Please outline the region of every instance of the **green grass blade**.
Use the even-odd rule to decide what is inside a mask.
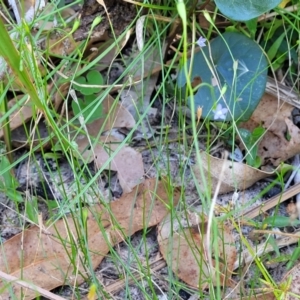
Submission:
[[[31,99],[38,109],[43,110],[43,106],[40,100],[36,89],[26,68],[22,69],[20,67],[20,63],[21,59],[20,54],[16,48],[4,25],[0,17],[0,34],[1,38],[0,49],[0,56],[2,56],[8,64],[18,79],[17,81],[16,81],[22,90],[26,90],[26,93],[30,94]]]

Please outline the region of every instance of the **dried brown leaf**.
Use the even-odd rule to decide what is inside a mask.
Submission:
[[[144,170],[144,166],[142,157],[141,153],[130,147],[125,144],[119,149],[121,142],[110,136],[100,137],[100,142],[94,146],[92,150],[85,150],[88,142],[86,139],[82,140],[78,140],[78,147],[82,154],[82,157],[88,162],[94,161],[97,168],[99,169],[103,167],[108,170],[117,171],[117,175],[121,186],[123,190],[123,193],[127,193],[131,192],[133,188],[143,180]],[[111,163],[107,164],[108,160]]]
[[[210,188],[214,192],[219,181],[221,182],[219,193],[222,194],[227,193],[239,189],[243,190],[249,187],[259,180],[265,178],[274,174],[274,172],[265,172],[242,163],[234,162],[230,160],[224,159],[220,159],[212,156],[205,152],[200,152],[201,160],[201,165],[194,165],[192,168],[199,185],[203,192],[206,188]],[[222,168],[224,168],[224,172],[222,175],[221,172]],[[204,178],[201,176],[203,171]]]
[[[50,54],[48,55],[59,56],[66,56],[74,51],[80,44],[80,42],[76,42],[73,37],[71,33],[70,35],[71,29],[65,29],[64,34],[64,35],[57,36],[57,34],[49,35],[50,36],[46,39],[44,49]]]
[[[94,151],[96,155],[95,161],[98,168],[102,167],[109,159],[112,154],[116,151],[116,154],[106,169],[108,169],[119,172],[117,175],[124,194],[125,193],[131,192],[134,187],[142,180],[144,173],[144,166],[142,156],[139,152],[132,148],[125,145],[119,150],[116,149],[119,147],[119,143],[109,144],[109,150],[108,152],[107,147],[103,147],[100,145],[95,146]],[[111,137],[110,140],[114,140]],[[106,139],[110,137],[106,137]]]
[[[116,57],[127,43],[129,38],[130,38],[130,29],[128,32],[129,34],[124,35],[122,39],[118,42],[114,39],[110,38],[106,41],[97,43],[98,44],[93,44],[89,51],[88,55],[86,59],[87,61],[91,61],[96,57],[101,55],[102,57],[97,63],[95,67],[99,72],[110,66],[112,64]],[[104,55],[105,51],[112,45],[114,45],[114,47],[108,52]]]
[[[263,126],[267,131],[258,145],[258,154],[262,160],[262,165],[270,165],[277,166],[281,163],[294,156],[300,152],[300,130],[293,122],[291,113],[294,107],[288,103],[279,103],[275,97],[269,94],[264,94],[264,96],[248,122],[242,123],[239,127],[247,129],[251,131],[256,127]],[[291,138],[287,138],[288,134]]]
[[[91,123],[86,125],[90,136],[95,137],[99,136],[99,132],[102,131],[102,132],[111,130],[113,128],[133,128],[136,123],[132,116],[119,102],[114,99],[109,95],[102,101],[102,108],[104,116],[103,118],[98,119]]]
[[[131,128],[136,124],[131,114],[121,105],[110,96],[108,96],[103,102],[103,112],[105,117],[98,119],[91,123],[86,125],[90,138],[81,135],[76,138],[78,148],[81,153],[83,158],[88,162],[95,161],[96,166],[99,168],[107,166],[104,168],[119,172],[117,174],[119,181],[124,193],[131,192],[133,187],[140,183],[144,174],[144,167],[141,153],[128,146],[125,144],[120,147],[120,141],[112,136],[103,136],[99,138],[99,132],[109,131],[113,128]],[[99,143],[94,143],[92,149],[90,143],[91,138],[97,139]],[[106,163],[110,160],[109,164]]]
[[[155,179],[148,179],[131,193],[110,204],[109,207],[98,205],[90,207],[86,225],[80,227],[79,221],[70,216],[44,229],[34,226],[15,236],[3,244],[0,257],[0,270],[40,287],[50,290],[58,286],[69,284],[81,283],[85,280],[84,276],[88,277],[84,256],[82,252],[88,249],[91,264],[94,269],[99,265],[112,246],[120,242],[125,238],[144,228],[153,226],[160,222],[168,212],[169,200],[167,188],[164,181],[159,182]],[[37,293],[32,290],[23,290],[23,299],[29,300],[37,297]],[[6,285],[3,281],[0,286],[2,299],[9,299]],[[21,300],[21,287],[12,282],[15,297]],[[88,247],[78,245],[85,231],[87,235]],[[174,204],[178,203],[180,192],[176,189],[172,200]],[[73,265],[70,261],[70,257],[74,258]]]
[[[219,248],[219,253],[212,254],[208,252],[205,241],[206,237],[206,232],[202,233],[198,230],[203,230],[204,226],[201,222],[189,228],[185,228],[181,225],[177,226],[176,222],[171,222],[171,218],[169,214],[160,224],[158,230],[158,240],[160,251],[167,263],[177,275],[181,279],[188,284],[193,287],[202,289],[207,288],[209,282],[213,282],[214,285],[217,281],[217,272],[214,267],[208,268],[208,255],[218,255],[219,259],[220,275],[219,279],[222,284],[228,286],[236,286],[230,278],[232,273],[237,253],[234,244],[234,239],[228,227],[219,225],[219,232],[218,240]],[[176,232],[173,232],[174,227],[178,228]],[[214,259],[212,264],[215,264]]]
[[[76,140],[79,150],[87,162],[95,161],[97,167],[100,168],[113,156],[110,163],[106,167],[106,169],[117,171],[119,180],[124,193],[130,192],[141,180],[144,173],[143,163],[141,154],[132,148],[124,144],[119,150],[114,153],[120,146],[119,140],[110,136],[103,136],[98,138],[100,132],[112,130],[112,128],[131,128],[135,125],[135,121],[130,113],[121,105],[108,95],[102,103],[104,117],[96,120],[91,123],[86,125],[90,138],[88,139],[86,136],[78,136]],[[92,149],[90,149],[90,140],[92,138],[98,139],[98,143],[95,143]]]

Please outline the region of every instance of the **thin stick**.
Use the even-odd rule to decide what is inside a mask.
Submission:
[[[56,295],[46,290],[31,283],[26,282],[17,278],[17,277],[7,274],[1,271],[0,272],[0,278],[1,278],[14,284],[17,284],[25,288],[35,291],[48,299],[53,300],[66,300],[66,299]]]
[[[300,183],[293,186],[288,189],[282,194],[277,195],[269,199],[260,205],[243,214],[243,213],[239,215],[236,219],[240,218],[240,217],[252,219],[254,218],[263,212],[264,212],[274,207],[280,203],[281,203],[300,193]]]

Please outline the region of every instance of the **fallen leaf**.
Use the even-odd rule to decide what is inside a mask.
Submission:
[[[103,117],[85,125],[89,135],[92,138],[97,138],[100,134],[106,132],[104,131],[109,131],[114,128],[133,128],[136,123],[132,116],[119,102],[114,99],[108,94],[99,105],[99,109],[101,104],[101,106]],[[72,133],[66,132],[66,134],[71,134],[71,137],[76,135],[82,146],[85,140],[85,144],[89,146],[89,141],[85,135],[79,135],[79,137],[77,133]]]
[[[183,222],[177,220],[181,218],[177,216],[172,222],[169,214],[160,224],[158,228],[158,240],[160,251],[167,263],[178,277],[191,286],[197,288],[206,289],[211,279],[214,285],[216,281],[217,272],[214,267],[208,268],[208,255],[212,255],[213,264],[215,264],[213,256],[218,254],[219,260],[219,278],[222,285],[232,286],[233,282],[230,278],[232,273],[237,253],[234,243],[234,239],[228,227],[219,225],[219,235],[218,237],[219,253],[210,253],[205,243],[206,235],[206,222],[199,217],[191,221],[188,221],[189,225],[192,223],[192,227],[184,228]]]
[[[280,4],[279,3],[278,7],[284,9],[286,6],[290,1],[291,0],[282,0]]]
[[[87,54],[86,61],[93,61],[97,56],[97,63],[94,68],[100,72],[107,68],[111,66],[115,59],[127,43],[130,37],[130,34],[132,30],[129,30],[123,37],[121,40],[117,41],[114,39],[110,38],[106,41],[97,43],[98,44],[92,44],[92,48],[91,46]],[[111,47],[113,48],[105,54],[105,53],[109,47],[110,48]],[[99,59],[100,55],[102,57]]]
[[[134,187],[141,182],[144,174],[144,167],[141,153],[128,146],[125,144],[120,147],[120,140],[110,135],[98,137],[100,132],[112,131],[112,128],[131,128],[136,124],[131,114],[121,105],[108,95],[103,102],[103,111],[104,117],[96,120],[90,124],[86,124],[86,127],[89,134],[89,138],[84,135],[79,135],[75,138],[78,145],[78,149],[85,161],[88,162],[95,161],[96,168],[101,168],[105,165],[105,169],[116,171],[119,181],[124,193],[130,193]],[[92,147],[90,144],[91,138],[95,138],[98,142],[94,142]],[[107,164],[108,160],[111,163]]]
[[[86,162],[95,161],[95,166],[99,169],[103,167],[108,170],[117,171],[117,176],[124,193],[129,193],[137,185],[143,180],[144,170],[144,166],[142,157],[141,153],[130,147],[125,144],[119,149],[120,145],[120,141],[110,136],[104,136],[99,138],[100,142],[93,146],[93,150],[87,150],[88,141],[86,139],[77,141],[78,145],[78,148]]]
[[[214,12],[216,8],[216,6],[214,2],[204,2],[204,4],[202,4],[198,15],[198,22],[201,28],[209,29],[211,25],[211,24],[204,15],[204,11],[207,11],[211,17],[215,19],[215,24],[217,24],[223,22],[222,17],[223,16],[219,15],[214,16]]]
[[[216,188],[219,181],[221,181],[220,189],[218,194],[224,194],[233,191],[237,189],[243,190],[253,185],[257,181],[272,175],[275,173],[273,172],[265,172],[242,163],[234,162],[230,160],[226,159],[220,159],[212,156],[205,152],[200,152],[201,160],[201,165],[196,164],[191,168],[195,176],[202,191],[205,191],[208,187],[213,193]],[[221,174],[222,167],[225,173]],[[202,178],[202,171],[204,176]]]
[[[31,122],[27,122],[21,126],[15,129],[11,133],[11,137],[12,145],[17,148],[20,147],[26,147],[30,148],[38,146],[45,149],[51,148],[51,140],[49,137],[49,129],[46,124],[45,120],[35,120],[34,126]]]
[[[81,42],[76,42],[73,37],[70,28],[69,30],[68,28],[64,30],[63,34],[55,33],[57,34],[49,34],[43,46],[42,47],[52,56],[67,56],[67,55],[72,53],[74,50],[78,48]]]
[[[300,152],[300,130],[293,122],[291,113],[294,107],[288,103],[279,103],[275,97],[266,93],[263,97],[258,106],[248,121],[239,125],[240,128],[244,128],[250,131],[259,126],[261,126],[267,130],[258,145],[258,155],[262,160],[262,165],[268,165],[277,166],[281,163],[294,156]]]
[[[10,274],[27,282],[48,290],[66,284],[72,285],[84,282],[90,271],[87,267],[82,251],[88,251],[90,266],[94,269],[98,266],[109,251],[111,247],[122,241],[127,237],[144,228],[154,226],[161,221],[168,211],[170,203],[169,191],[165,182],[154,179],[149,179],[135,188],[133,192],[124,196],[118,200],[110,203],[108,207],[100,205],[90,206],[86,225],[81,225],[79,219],[69,216],[44,229],[34,226],[15,236],[4,243],[1,248],[0,263],[0,270]],[[21,291],[22,299],[29,300],[37,297],[38,293],[33,290],[26,290],[13,282],[9,283],[2,281],[0,285],[2,299],[9,299],[9,287],[13,286],[13,294],[16,299],[21,299]],[[177,205],[181,192],[177,189],[174,193],[172,200],[173,205]],[[88,245],[79,243],[85,233]],[[74,260],[70,261],[71,256]]]
[[[35,21],[35,28],[37,28],[42,29],[44,33],[53,30],[58,27],[57,23],[57,19],[62,19],[66,20],[71,17],[77,13],[70,7],[62,7],[58,14],[56,14],[53,16],[53,20],[46,20],[44,19]],[[43,10],[43,15],[53,15],[53,12],[56,8],[56,5],[53,3],[49,3]],[[30,1],[33,2],[32,0]]]
[[[86,124],[87,129],[90,136],[95,137],[99,136],[100,129],[102,132],[111,130],[113,128],[133,128],[136,123],[132,116],[127,109],[122,106],[119,102],[114,99],[109,95],[101,102],[104,117],[96,120],[90,124]]]
[[[141,153],[132,148],[125,145],[120,149],[116,151],[119,146],[119,143],[109,144],[109,150],[108,152],[107,147],[103,147],[97,144],[94,149],[96,156],[95,162],[97,167],[100,168],[109,160],[112,155],[116,152],[116,154],[108,166],[109,170],[118,171],[117,176],[124,193],[130,193],[135,186],[140,183],[143,178],[144,172],[144,166],[142,157]],[[110,137],[106,137],[106,140]],[[114,140],[110,138],[109,140]]]
[[[32,147],[36,145],[41,142],[41,138],[37,138],[29,141],[26,135],[26,131],[31,133],[32,129],[32,125],[27,123],[33,117],[33,104],[27,96],[21,95],[16,97],[8,102],[8,109],[14,109],[14,112],[10,116],[10,129],[12,132],[12,140],[13,144],[17,147],[26,146],[33,141],[34,143],[29,145]],[[54,105],[56,109],[60,106],[64,96],[66,95],[69,89],[69,83],[61,85],[57,91],[54,96]],[[44,138],[48,137],[47,126],[45,123],[40,122],[37,126],[41,129],[39,134],[36,132],[35,136],[40,135]],[[0,138],[4,137],[3,136],[3,131],[4,130],[0,129]],[[53,86],[49,84],[47,88],[49,92]],[[23,97],[25,101],[20,102]]]
[[[92,284],[89,289],[89,294],[88,292],[87,299],[90,300],[96,300],[97,298],[97,286],[94,284]]]
[[[137,112],[143,113],[147,110],[150,104],[151,96],[156,85],[159,73],[158,72],[154,73],[156,67],[161,66],[162,63],[161,58],[161,53],[165,53],[166,45],[155,44],[157,45],[149,47],[143,52],[133,52],[131,56],[124,62],[126,66],[130,67],[130,72],[124,80],[125,81],[131,82],[133,77],[136,83],[132,85],[129,89],[125,89],[121,91],[121,95],[122,103],[137,119],[140,115],[136,116]],[[130,93],[130,97],[126,97],[128,93]],[[123,101],[126,101],[126,103],[123,104]],[[144,101],[140,101],[141,98]],[[133,62],[135,64],[132,66]]]

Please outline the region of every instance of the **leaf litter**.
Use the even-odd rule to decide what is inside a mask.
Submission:
[[[134,128],[135,122],[131,114],[120,104],[115,101],[111,96],[107,96],[102,103],[103,117],[96,120],[91,123],[85,125],[86,130],[85,135],[76,135],[75,140],[82,158],[87,162],[94,161],[95,165],[98,169],[102,168],[117,171],[117,174],[119,181],[124,193],[131,192],[132,188],[141,182],[144,173],[144,169],[141,154],[132,148],[120,143],[123,141],[113,136],[111,130],[113,128]],[[108,132],[106,136],[98,137],[100,132]],[[109,164],[106,164],[110,157],[113,157]],[[93,138],[95,142],[90,143]],[[131,166],[130,170],[127,166]]]
[[[244,190],[250,187],[255,183],[260,180],[267,177],[274,175],[276,171],[270,172],[266,172],[252,167],[243,163],[235,162],[228,159],[220,159],[212,156],[205,152],[200,152],[201,162],[201,167],[204,169],[200,169],[197,165],[192,166],[192,169],[196,179],[197,179],[199,186],[203,192],[208,189],[215,193],[217,185],[221,182],[218,192],[221,194],[223,194],[237,190]],[[224,170],[223,174],[219,172],[222,167]],[[208,181],[205,183],[202,176]]]
[[[158,227],[158,241],[162,255],[167,262],[171,267],[176,275],[189,285],[195,288],[206,289],[211,279],[214,285],[218,280],[223,285],[234,287],[236,283],[230,279],[233,271],[233,267],[237,256],[237,252],[234,243],[234,239],[230,231],[229,227],[219,227],[220,236],[218,238],[218,253],[214,253],[214,250],[207,248],[206,238],[207,222],[201,214],[193,213],[188,213],[187,221],[183,216],[176,216],[172,222],[170,214],[162,221]],[[214,257],[218,257],[221,262],[217,272],[215,269],[215,262],[213,258],[213,265],[209,265],[209,256]],[[183,220],[190,226],[184,228]],[[199,265],[202,266],[200,271]]]
[[[121,197],[118,201],[113,202],[107,207],[99,205],[94,207],[88,213],[86,225],[88,245],[82,245],[78,244],[81,234],[76,228],[79,224],[74,223],[74,219],[70,216],[49,226],[45,224],[43,228],[34,226],[15,236],[6,242],[3,249],[5,254],[0,261],[1,269],[16,277],[24,279],[46,289],[50,290],[67,282],[71,285],[85,281],[86,266],[80,262],[81,253],[84,249],[80,247],[88,247],[91,261],[94,267],[98,266],[113,245],[121,242],[125,238],[144,228],[145,225],[150,227],[156,225],[167,213],[168,201],[167,192],[163,181],[157,184],[155,179],[149,179],[142,184],[138,185],[134,191]],[[69,255],[74,251],[74,247],[78,248],[76,256],[79,261],[73,265],[69,260]],[[25,292],[25,299],[33,299],[37,296],[34,288]],[[14,288],[14,295],[20,297],[21,289],[17,284]],[[178,203],[180,193],[178,190],[174,195],[174,204]],[[99,228],[99,221],[105,230],[105,235]],[[9,297],[8,294],[2,293],[1,297]],[[119,229],[114,228],[116,223]],[[108,246],[108,240],[112,244]],[[77,277],[73,274],[78,272]]]
[[[290,104],[285,102],[281,103],[273,96],[269,94],[265,94],[249,121],[240,125],[242,127],[251,130],[259,124],[263,124],[263,127],[267,130],[259,144],[258,154],[263,160],[263,165],[271,165],[276,166],[299,153],[300,145],[300,129],[294,124],[292,114],[294,107]]]
[[[168,198],[162,183],[155,187],[154,180],[149,179],[143,180],[143,175],[157,178],[157,171],[154,166],[165,172],[169,170],[173,181],[179,186],[188,187],[194,177],[202,184],[203,176],[199,171],[199,166],[195,164],[197,155],[193,153],[189,158],[183,155],[189,162],[185,180],[180,175],[179,168],[182,145],[169,143],[164,149],[142,150],[138,151],[124,142],[124,129],[140,128],[141,133],[138,139],[155,137],[147,117],[143,119],[144,124],[136,124],[140,116],[152,101],[151,96],[159,73],[151,71],[161,63],[155,60],[161,50],[149,48],[152,55],[139,56],[137,52],[129,58],[128,64],[135,60],[137,66],[146,62],[144,69],[132,68],[131,73],[124,81],[124,86],[133,76],[136,81],[128,88],[121,92],[121,103],[117,103],[109,94],[102,103],[103,114],[110,117],[96,120],[82,128],[81,134],[74,137],[80,156],[87,163],[93,162],[97,169],[106,168],[110,171],[115,171],[123,196],[110,204],[110,211],[104,206],[94,205],[87,220],[89,249],[91,253],[93,268],[97,267],[110,249],[95,219],[95,213],[101,215],[105,229],[111,236],[112,245],[118,245],[125,237],[114,231],[115,224],[111,222],[112,216],[118,220],[127,237],[144,228],[144,214],[149,212],[149,227],[157,225],[168,212],[167,206],[161,202]],[[58,234],[66,241],[80,247],[74,221],[70,216],[66,221],[60,220],[50,227],[33,226],[4,243],[5,255],[0,257],[2,265],[1,270],[32,281],[35,285],[50,289],[66,283],[70,284],[83,282],[83,275],[86,271],[83,265],[75,267],[79,274],[76,278],[72,275],[72,266],[68,260],[66,248],[57,239]],[[233,288],[235,284],[230,278],[237,266],[236,261],[237,250],[234,245],[238,239],[234,230],[224,222],[219,225],[220,236],[219,247],[226,245],[224,253],[220,251],[218,259],[221,263],[221,272],[214,272],[214,262],[210,266],[209,255],[214,256],[205,246],[205,232],[201,229],[207,225],[207,220],[184,227],[181,223],[184,218],[179,216],[179,231],[174,233],[170,227],[170,214],[158,227],[158,240],[161,252],[169,266],[179,278],[189,285],[197,288],[206,286],[202,276],[221,282]],[[276,166],[299,153],[299,130],[292,117],[293,105],[279,102],[273,97],[266,93],[250,120],[240,126],[251,130],[261,124],[268,129],[258,144],[258,153],[262,160],[263,167]],[[213,193],[220,182],[219,171],[225,165],[226,171],[219,190],[220,194],[235,190],[243,190],[256,184],[256,182],[275,173],[252,168],[244,164],[216,158],[204,152],[200,152],[205,179],[211,177]],[[71,54],[77,45],[77,41],[87,35],[81,27],[74,38],[62,36],[64,41],[59,37],[43,46],[54,54]],[[23,106],[11,119],[11,129],[17,128],[32,117],[32,110]],[[299,266],[297,265],[283,279],[281,285],[291,292],[297,293],[298,287],[290,281],[297,277]],[[185,191],[186,203],[190,205],[197,202],[195,186]],[[104,32],[108,27],[105,24],[93,33],[92,40],[97,42],[105,37]],[[106,7],[103,1],[93,1],[99,5],[94,7],[95,11],[109,10],[113,17],[112,6]],[[234,211],[236,203],[222,204],[222,199],[233,195],[221,196],[216,200],[222,211],[232,205]],[[59,103],[68,92],[69,86],[65,85],[62,96],[55,96]],[[172,234],[174,238],[170,253],[186,258],[178,260],[178,256],[170,256],[169,242]],[[37,294],[30,289],[26,293],[26,299],[33,299]],[[244,202],[255,197],[246,191],[242,195]],[[199,274],[200,269],[195,268],[199,263],[199,255],[201,264],[209,267]],[[281,245],[297,242],[291,238],[288,243],[284,238],[276,244]],[[154,208],[150,211],[150,207],[155,197],[148,191],[155,191],[156,198]],[[103,69],[112,62],[105,56]],[[15,252],[19,253],[22,248],[25,252],[16,259]],[[118,50],[114,49],[111,60],[117,57]],[[14,293],[18,294],[21,286],[15,285]],[[173,198],[177,204],[179,197],[178,190]],[[91,15],[84,6],[84,17]],[[190,276],[189,270],[194,270],[197,276]],[[51,194],[55,198],[58,193],[52,189]],[[68,270],[70,275],[62,274],[61,270]],[[131,203],[136,200],[142,202],[135,206]],[[108,165],[107,158],[115,156]],[[31,170],[27,170],[27,177],[31,177]],[[147,100],[143,103],[137,102],[142,98]],[[76,257],[82,257],[79,250]],[[223,215],[216,210],[215,215]],[[273,251],[274,247],[269,247],[268,251]],[[20,261],[24,266],[20,270]],[[150,158],[155,153],[156,159]],[[245,151],[241,142],[240,148]],[[258,192],[262,188],[258,184]],[[127,43],[127,38],[124,43],[121,48]],[[133,207],[130,211],[126,207]],[[128,225],[133,217],[134,221]],[[251,253],[248,260],[252,259]],[[154,115],[158,112],[154,109]]]

